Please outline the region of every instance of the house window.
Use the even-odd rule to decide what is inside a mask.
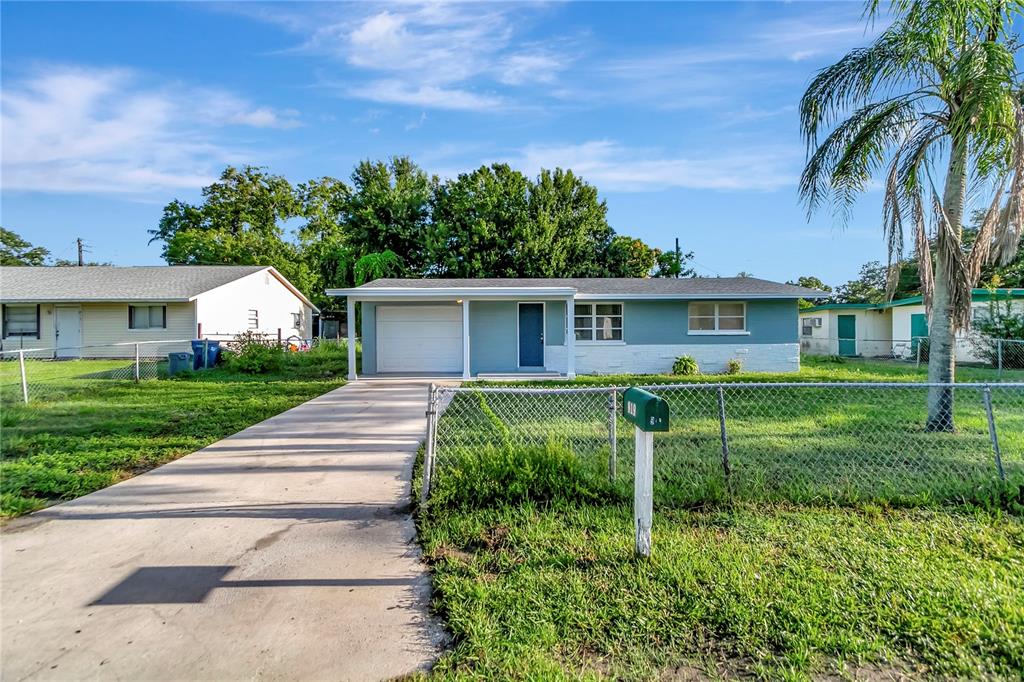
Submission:
[[[977,324],[987,322],[990,318],[990,312],[988,308],[983,306],[976,306],[971,309],[971,324]]]
[[[302,329],[302,313],[292,313],[293,321],[293,329],[300,330]]]
[[[40,338],[39,329],[39,305],[4,305],[2,315],[3,337],[29,337]]]
[[[248,328],[252,330],[259,329],[259,315],[258,310],[254,309],[248,309]]]
[[[813,320],[809,318],[803,318],[801,322],[802,336],[813,336]]]
[[[159,329],[166,329],[166,306],[158,305],[152,306],[129,306],[128,311],[128,328],[136,330]]]
[[[746,332],[746,304],[741,302],[697,302],[689,304],[689,315],[688,330],[690,334],[734,334]]]
[[[621,341],[623,337],[623,323],[622,304],[601,303],[593,304],[576,304],[574,310],[574,328],[576,341]]]

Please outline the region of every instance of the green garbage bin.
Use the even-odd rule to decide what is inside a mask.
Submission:
[[[173,376],[182,372],[192,370],[193,354],[189,352],[173,352],[168,354],[168,372],[169,376]]]

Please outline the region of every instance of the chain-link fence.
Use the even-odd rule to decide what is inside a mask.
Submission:
[[[726,383],[660,385],[644,387],[669,402],[671,430],[654,436],[655,499],[659,504],[690,505],[727,499],[849,502],[874,499],[908,504],[984,498],[1005,483],[1024,484],[1024,383],[975,384],[863,383]],[[425,499],[433,488],[457,481],[459,469],[473,460],[520,448],[557,447],[570,449],[586,474],[628,497],[633,486],[634,430],[621,416],[622,387],[554,388],[432,387],[423,489]],[[927,430],[929,400],[949,399],[953,423],[949,430]]]
[[[824,337],[804,337],[800,339],[801,352],[807,355],[826,356],[843,356],[902,361],[920,366],[928,363],[930,346],[928,337],[916,337],[908,339],[847,339]],[[999,339],[977,335],[956,338],[956,361],[961,364],[988,367],[996,371],[997,377],[1010,370],[1024,370],[1024,340],[1010,339]]]
[[[87,391],[99,382],[106,384],[112,381],[138,381],[165,376],[169,352],[191,352],[190,340],[162,340],[99,345],[65,346],[57,348],[28,348],[0,351],[0,403],[7,405],[45,399],[58,399],[62,396]]]

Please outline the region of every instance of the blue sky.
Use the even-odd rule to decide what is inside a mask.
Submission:
[[[93,259],[121,264],[159,263],[159,248],[146,243],[164,204],[174,198],[190,200],[227,164],[261,164],[295,182],[325,175],[347,178],[357,160],[408,154],[428,171],[445,177],[494,161],[506,161],[532,176],[542,167],[570,167],[602,191],[614,229],[667,249],[678,236],[685,249],[695,251],[699,274],[730,276],[742,270],[779,281],[810,273],[836,285],[854,277],[863,261],[884,258],[879,191],[866,194],[843,230],[826,210],[808,222],[795,188],[805,154],[798,133],[797,102],[812,73],[867,40],[859,3],[662,3],[398,4],[354,3],[2,3],[2,224],[63,257],[73,257],[75,236],[87,240]]]

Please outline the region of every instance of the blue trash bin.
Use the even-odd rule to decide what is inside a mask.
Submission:
[[[216,341],[208,340],[207,342],[206,367],[210,368],[215,367],[218,361],[221,350],[220,341]]]
[[[220,341],[205,340],[192,340],[191,342],[194,358],[193,368],[197,370],[207,368],[211,368],[215,366],[220,354]]]
[[[185,371],[189,371],[193,366],[193,354],[186,352],[173,352],[168,354],[168,375],[173,376]]]
[[[192,340],[191,344],[193,359],[193,369],[198,370],[205,367],[205,359],[204,346],[207,342],[203,340]]]

